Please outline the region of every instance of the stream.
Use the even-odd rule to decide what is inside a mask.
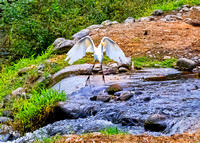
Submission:
[[[116,127],[121,130],[133,134],[147,134],[157,136],[162,135],[166,135],[166,136],[179,133],[187,132],[191,133],[196,131],[200,126],[200,114],[199,110],[200,106],[200,81],[195,73],[189,72],[181,72],[174,69],[166,68],[153,69],[145,69],[135,72],[125,74],[111,75],[105,75],[106,83],[103,82],[101,75],[95,75],[91,76],[90,86],[85,86],[86,75],[71,76],[63,79],[53,86],[52,89],[63,90],[66,92],[68,99],[64,102],[60,102],[58,107],[62,109],[62,114],[59,109],[58,115],[55,113],[57,117],[55,122],[39,129],[32,133],[28,133],[23,137],[17,139],[13,142],[30,142],[36,138],[42,138],[54,136],[59,133],[60,135],[74,133],[78,134],[98,131],[106,128],[107,127]],[[162,131],[153,131],[145,130],[144,124],[148,117],[154,114],[159,114],[166,117],[165,122],[167,127]],[[114,93],[115,96],[109,95],[107,91],[109,86],[114,84],[118,84],[122,87],[122,91],[118,91],[118,93],[128,92],[133,95],[127,101],[116,100],[117,93]],[[94,96],[111,97],[109,101],[103,102],[99,100],[93,100]]]

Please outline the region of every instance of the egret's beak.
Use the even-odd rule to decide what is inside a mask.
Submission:
[[[100,43],[102,44],[102,46],[106,45],[103,43],[105,42]]]

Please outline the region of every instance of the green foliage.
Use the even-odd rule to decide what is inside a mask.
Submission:
[[[55,136],[54,136],[50,138],[45,138],[38,140],[37,140],[32,143],[55,143],[61,139],[62,139],[63,136],[57,135]]]
[[[46,119],[50,112],[52,112],[56,103],[59,101],[64,101],[66,97],[65,93],[63,91],[59,92],[57,90],[47,89],[42,89],[40,92],[34,91],[32,97],[28,100],[24,100],[22,99],[16,100],[13,106],[15,113],[16,113],[13,126],[18,130],[22,132],[31,131],[32,131],[40,127],[44,124]]]
[[[129,0],[125,1],[119,0],[70,0],[66,1],[62,0],[50,0],[52,1],[44,0],[34,0],[29,2],[19,1],[13,2],[10,4],[6,2],[1,6],[2,12],[0,23],[1,27],[3,26],[5,31],[10,35],[10,50],[14,53],[18,55],[22,55],[27,57],[33,54],[41,54],[41,51],[44,51],[56,38],[60,37],[71,38],[72,34],[73,34],[90,25],[95,24],[99,24],[103,21],[108,19],[117,21],[121,22],[127,18],[131,16],[136,18],[148,15],[155,9],[162,9],[166,11],[174,9],[181,5],[186,4],[200,4],[199,0],[149,0],[135,1]]]
[[[0,102],[3,96],[4,98],[6,95],[11,93],[11,91],[17,89],[18,87],[22,87],[28,80],[29,79],[37,73],[36,69],[34,68],[31,69],[27,74],[20,76],[18,76],[18,70],[23,68],[26,67],[31,67],[31,65],[38,65],[41,63],[45,62],[46,59],[49,58],[52,52],[52,46],[50,46],[46,52],[36,58],[33,57],[33,56],[29,58],[22,58],[19,62],[15,63],[11,63],[11,65],[9,66],[3,65],[2,70],[0,74]],[[28,83],[29,85],[29,82]]]
[[[123,134],[127,134],[127,133],[120,130],[116,127],[107,127],[105,130],[101,130],[100,132],[105,135],[110,135]]]
[[[139,57],[137,58],[133,58],[132,60],[134,61],[134,65],[136,69],[139,69],[143,67],[160,67],[169,68],[173,68],[175,65],[175,61],[176,63],[177,59],[174,59],[174,58],[161,61],[158,61],[158,60],[147,57]]]

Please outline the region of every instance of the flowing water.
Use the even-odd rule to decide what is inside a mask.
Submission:
[[[172,69],[158,68],[160,69],[146,69],[131,73],[126,74],[110,75],[105,75],[106,83],[103,82],[101,75],[97,75],[91,76],[91,81],[90,86],[85,86],[85,81],[87,76],[82,75],[78,76],[72,75],[70,77],[62,79],[56,84],[52,88],[59,90],[64,90],[67,94],[67,98],[66,102],[60,102],[57,106],[63,110],[57,110],[52,114],[55,118],[51,123],[37,130],[32,133],[28,133],[24,136],[13,141],[14,143],[29,142],[33,142],[35,139],[48,138],[57,134],[61,134],[61,135],[74,133],[79,134],[83,133],[94,132],[105,129],[107,127],[117,127],[122,130],[131,134],[148,134],[156,136],[163,135],[169,135],[186,132],[194,132],[200,128],[200,111],[199,113],[200,105],[200,80],[195,73],[187,72],[182,72]],[[152,114],[160,114],[165,116],[166,118],[165,122],[167,126],[165,130],[157,132],[149,131],[144,129],[144,122]],[[129,92],[134,95],[129,100],[125,101],[115,100],[114,96],[107,93],[107,88],[111,85],[116,83],[123,87],[122,92]],[[112,97],[110,101],[103,102],[101,101],[93,101],[95,95],[96,97],[103,96]]]
[[[85,86],[85,81],[88,76],[73,76],[62,80],[52,87],[58,90],[64,90],[69,95],[66,103],[63,103],[64,108],[69,112],[73,112],[74,114],[73,120],[80,118],[89,118],[94,121],[97,120],[102,120],[111,122],[120,128],[132,134],[141,134],[146,133],[156,135],[169,135],[186,131],[192,132],[199,126],[200,128],[200,121],[199,123],[200,114],[199,110],[200,106],[200,81],[194,73],[186,72],[180,72],[174,69],[146,69],[133,73],[118,75],[110,75],[106,76],[106,84],[103,83],[100,75],[91,76],[91,82],[90,86]],[[90,99],[95,96],[109,95],[106,91],[109,85],[115,84],[118,83],[123,87],[123,91],[130,91],[133,93],[133,97],[127,101],[117,101],[112,98],[109,102],[95,101]],[[166,116],[167,128],[162,132],[148,132],[144,130],[144,122],[151,114],[161,114]],[[85,116],[79,116],[80,114]]]

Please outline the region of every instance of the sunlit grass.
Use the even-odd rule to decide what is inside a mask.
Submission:
[[[105,135],[110,135],[123,134],[129,134],[120,130],[116,127],[108,127],[105,129],[100,131],[100,133],[104,134]]]
[[[32,131],[42,126],[45,122],[50,112],[53,112],[54,107],[58,101],[65,101],[66,97],[66,94],[62,91],[58,92],[60,91],[49,89],[42,89],[40,92],[34,91],[31,98],[29,100],[19,99],[14,102],[13,107],[13,112],[16,113],[14,120],[13,127],[22,133],[29,131]]]

